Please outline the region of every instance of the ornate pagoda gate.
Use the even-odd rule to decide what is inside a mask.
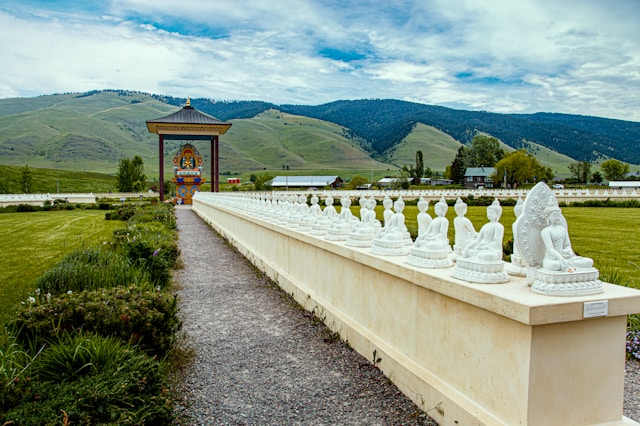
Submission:
[[[187,141],[204,140],[210,140],[211,144],[212,172],[211,192],[219,192],[219,135],[226,133],[232,124],[223,121],[194,109],[190,104],[189,98],[181,110],[165,117],[146,121],[148,132],[158,134],[159,138],[159,188],[160,200],[164,202],[164,140],[183,140]],[[181,179],[176,172],[174,182],[178,185]],[[193,186],[182,189],[188,192],[192,190]],[[184,152],[186,145],[180,148],[179,152]],[[184,197],[190,201],[191,197]]]

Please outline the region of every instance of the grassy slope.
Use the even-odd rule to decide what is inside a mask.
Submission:
[[[145,120],[161,117],[177,109],[144,95],[121,96],[113,92],[104,92],[96,95],[78,98],[74,95],[59,95],[23,100],[27,106],[18,105],[16,99],[0,103],[0,163],[8,165],[28,165],[34,167],[114,173],[120,158],[141,155],[147,164],[157,164],[157,138],[147,132]],[[12,109],[20,113],[8,115]]]
[[[105,192],[116,191],[116,177],[100,173],[47,169],[29,167],[33,178],[33,186],[32,193],[57,193],[58,186],[61,193],[74,193]],[[0,178],[7,179],[10,193],[21,193],[20,188],[21,174],[24,166],[4,166],[0,165]]]
[[[359,173],[369,174],[372,168],[378,171],[386,171],[391,166],[371,159],[366,151],[357,144],[344,137],[342,127],[334,124],[315,119],[287,114],[272,110],[259,115],[252,119],[232,120],[233,126],[221,139],[221,170],[225,170],[224,164],[231,165],[229,171],[242,174],[254,171],[271,171],[276,174],[283,171],[282,166],[289,166],[288,174],[306,175],[311,174],[326,174],[351,175]]]
[[[17,213],[8,213],[0,214],[0,226],[3,230],[3,237],[0,242],[0,311],[0,323],[4,323],[17,304],[22,301],[35,290],[35,281],[41,274],[51,267],[67,253],[76,248],[110,240],[113,230],[124,226],[122,221],[104,221],[105,212],[98,210],[77,210],[68,211]]]
[[[429,167],[434,171],[444,171],[447,165],[451,164],[461,144],[450,136],[433,127],[418,123],[410,134],[399,144],[393,147],[386,153],[386,157],[390,163],[400,166],[404,165],[415,166],[415,154],[420,149],[423,153],[425,167]],[[530,152],[540,161],[559,174],[568,177],[568,165],[576,161],[571,158],[534,143],[530,143]],[[502,148],[507,152],[514,151],[511,147],[501,143]]]
[[[409,135],[399,144],[387,151],[386,155],[390,163],[400,166],[406,165],[411,167],[415,167],[415,155],[418,150],[422,150],[425,167],[429,167],[434,171],[444,171],[447,165],[451,164],[456,155],[457,151],[461,144],[450,136],[433,127],[418,123]]]
[[[538,144],[530,142],[528,151],[538,159],[543,164],[551,168],[555,175],[562,178],[566,178],[571,176],[568,167],[571,164],[577,161],[563,154],[556,152]]]

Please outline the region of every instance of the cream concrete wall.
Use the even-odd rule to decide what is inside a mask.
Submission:
[[[215,195],[194,197],[193,209],[304,307],[324,319],[325,323],[367,359],[381,358],[378,365],[399,388],[441,425],[553,425],[638,424],[622,417],[625,351],[626,314],[640,312],[640,291],[607,284],[603,295],[561,298],[532,294],[523,278],[505,284],[489,285],[472,284],[450,278],[451,269],[427,270],[404,264],[404,257],[384,258],[369,254],[367,249],[357,249],[272,224],[215,204]],[[607,299],[609,304],[609,316],[583,320],[583,302]]]

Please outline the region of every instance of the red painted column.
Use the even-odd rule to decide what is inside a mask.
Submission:
[[[159,136],[159,185],[158,192],[159,190],[160,201],[163,202],[164,200],[164,143],[164,139],[162,133]]]
[[[212,184],[212,191],[217,192],[219,192],[219,137],[220,136],[216,135],[213,138],[214,144],[214,148],[215,152],[214,156],[215,172],[215,189]]]
[[[210,149],[211,155],[211,183],[210,192],[215,192],[215,183],[216,169],[215,160],[216,156],[215,149],[215,136],[212,136],[211,141],[211,151]]]

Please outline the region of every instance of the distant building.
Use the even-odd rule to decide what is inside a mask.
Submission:
[[[398,181],[398,182],[402,180],[402,178],[396,177],[385,177],[376,182],[376,185],[380,187],[388,187]],[[406,178],[405,179],[405,180],[410,181],[410,179]]]
[[[612,188],[617,188],[621,189],[626,188],[631,188],[633,189],[640,188],[640,181],[610,181],[609,183],[609,187]]]
[[[271,187],[275,189],[292,188],[328,188],[326,187],[334,188],[342,187],[343,181],[339,176],[276,176],[271,182]]]
[[[241,182],[241,178],[227,178],[227,184],[240,184]]]
[[[464,177],[464,187],[468,189],[477,189],[478,187],[489,188],[493,188],[494,184],[491,177],[496,171],[496,169],[492,167],[470,167],[466,169]]]
[[[423,185],[438,186],[448,185],[452,185],[453,181],[449,179],[439,178],[420,178],[419,183],[419,184]]]

